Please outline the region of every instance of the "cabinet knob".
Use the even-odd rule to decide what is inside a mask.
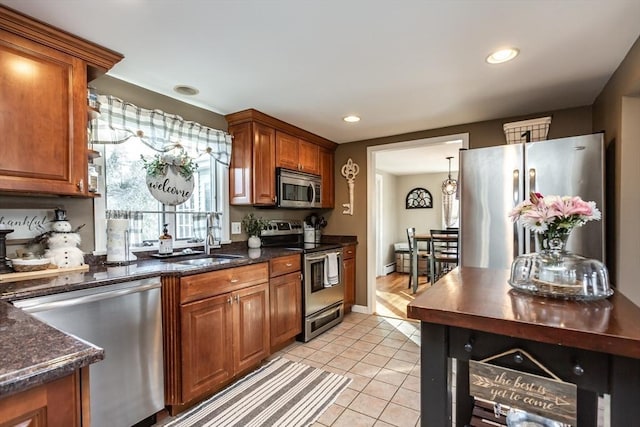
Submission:
[[[238,279],[232,279],[231,278],[230,283],[237,283],[238,281]]]
[[[237,302],[238,304],[240,299],[239,295],[235,295],[236,304]]]
[[[572,372],[577,376],[581,376],[585,373],[584,369],[581,365],[576,363],[573,367]]]
[[[288,263],[287,262],[286,267],[291,267],[292,265],[292,263]]]
[[[233,301],[231,296],[229,296],[227,300],[228,305],[229,304],[232,304],[232,300]]]
[[[473,342],[474,342],[473,338],[470,338],[464,346],[464,350],[468,353],[471,353],[473,349]]]
[[[84,192],[84,181],[83,179],[79,179],[81,180],[77,183],[77,187],[80,192]]]

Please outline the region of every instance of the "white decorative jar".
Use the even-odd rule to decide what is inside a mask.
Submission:
[[[262,247],[261,246],[261,241],[260,237],[256,236],[250,236],[248,239],[248,247],[253,249]]]

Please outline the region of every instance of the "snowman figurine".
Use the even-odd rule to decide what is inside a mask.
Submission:
[[[84,265],[84,257],[83,252],[77,247],[80,245],[81,239],[78,233],[72,230],[70,223],[66,219],[66,212],[61,209],[55,209],[55,215],[56,219],[53,222],[52,229],[47,240],[47,244],[48,248],[45,252],[45,257],[50,258],[52,263],[62,268],[76,267]]]

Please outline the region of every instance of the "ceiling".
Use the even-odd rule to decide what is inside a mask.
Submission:
[[[395,148],[387,150],[376,151],[375,158],[375,169],[395,175],[412,175],[430,173],[447,173],[449,169],[449,163],[447,157],[452,157],[450,166],[452,172],[457,172],[459,165],[459,151],[463,146],[462,141],[458,139],[454,139],[450,141],[443,141],[433,142],[426,139],[411,141],[407,148]]]
[[[499,0],[322,0],[0,0],[3,4],[123,54],[125,58],[108,73],[114,77],[222,114],[254,108],[334,141],[342,143],[453,125],[591,104],[639,35],[640,0],[583,0],[579,1]],[[492,50],[509,46],[517,47],[522,52],[513,62],[489,66],[484,59]],[[180,96],[171,89],[177,85],[189,85],[200,89],[196,96]],[[355,113],[363,118],[359,123],[346,124],[341,117]]]

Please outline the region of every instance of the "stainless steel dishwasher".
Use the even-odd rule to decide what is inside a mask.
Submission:
[[[92,427],[128,427],[144,420],[164,408],[164,396],[160,278],[152,278],[16,301],[13,304],[58,329],[103,348],[105,352],[105,359],[90,366],[90,402]]]

